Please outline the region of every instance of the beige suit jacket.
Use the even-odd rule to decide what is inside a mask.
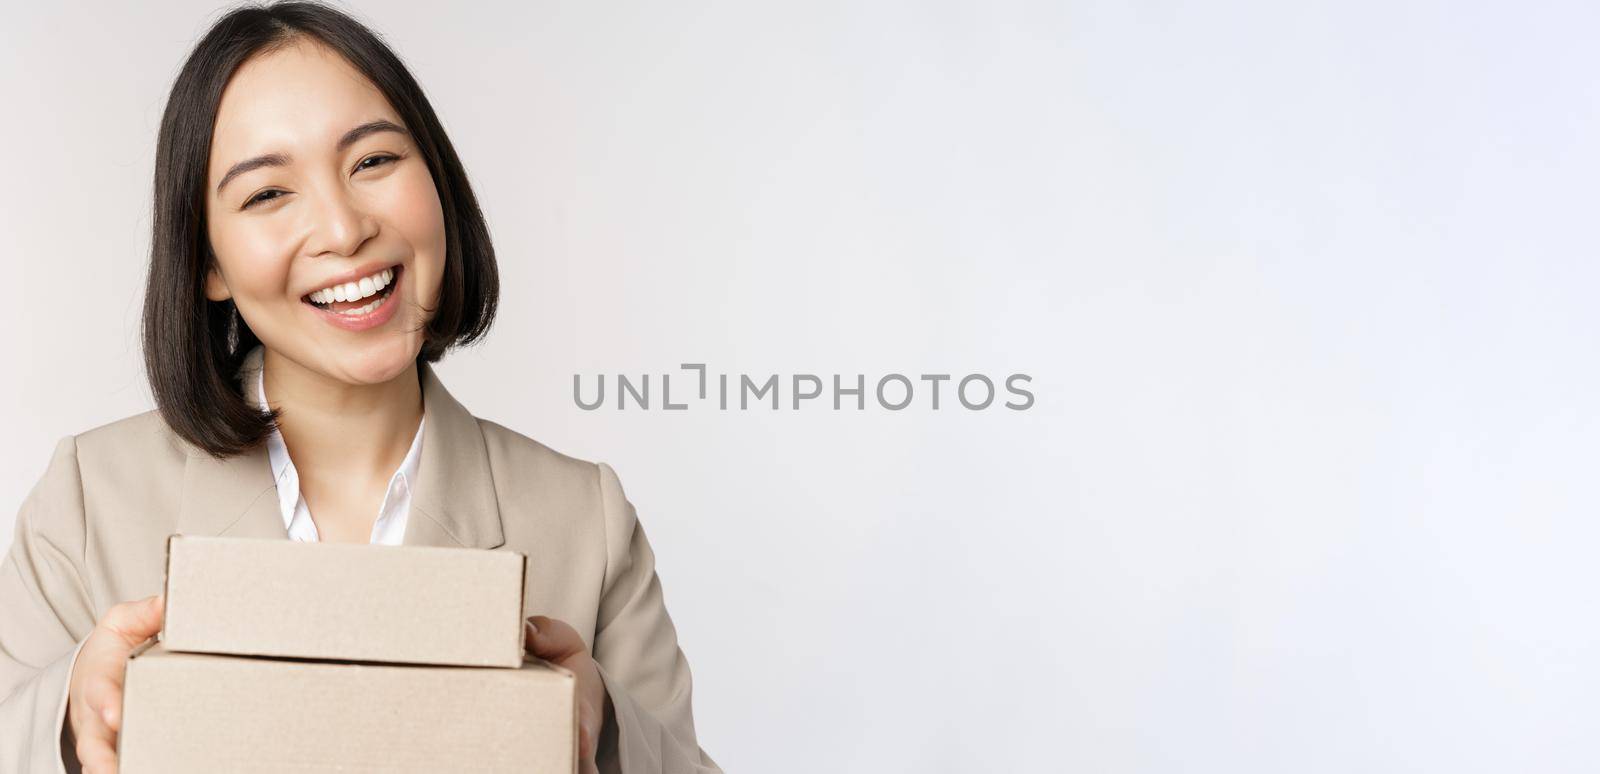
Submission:
[[[615,707],[614,723],[608,723],[596,758],[602,772],[721,772],[718,766],[698,745],[692,717],[690,670],[666,609],[650,544],[611,467],[568,457],[500,425],[474,417],[447,392],[431,368],[420,367],[426,424],[417,483],[403,544],[515,550],[528,555],[524,616],[545,615],[568,622],[585,636]],[[63,439],[16,518],[14,541],[0,568],[0,772],[59,772],[77,763],[61,743],[69,674],[78,647],[111,605],[160,593],[163,587],[165,540],[171,533],[287,539],[265,446],[220,462],[175,435],[157,412],[151,411]],[[245,364],[242,383],[253,406],[257,403],[251,371],[260,367],[260,349]]]

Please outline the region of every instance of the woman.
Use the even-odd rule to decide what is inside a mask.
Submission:
[[[496,548],[528,554],[527,648],[578,675],[581,757],[585,771],[718,771],[694,738],[689,670],[666,611],[649,544],[611,468],[563,456],[522,435],[472,416],[446,392],[428,364],[489,330],[498,297],[497,269],[487,229],[459,160],[421,89],[393,53],[368,29],[337,11],[310,3],[238,9],[222,18],[197,45],[174,83],[159,132],[155,186],[154,235],[144,314],[145,357],[158,409],[65,439],[19,513],[14,541],[0,573],[0,771],[115,771],[123,670],[129,651],[161,627],[164,541],[172,533]]]

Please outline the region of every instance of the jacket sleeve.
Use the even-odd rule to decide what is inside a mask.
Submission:
[[[604,463],[598,463],[607,542],[607,565],[595,632],[594,656],[613,709],[597,742],[596,766],[604,774],[722,774],[719,765],[698,745],[692,714],[692,685],[690,669],[666,609],[652,551],[632,504],[626,498],[614,470]]]
[[[81,573],[85,551],[85,518],[75,439],[69,436],[59,443],[44,475],[24,501],[17,516],[13,541],[0,566],[0,741],[0,774],[76,771],[77,757],[63,741],[69,677],[81,643],[94,626],[93,606]]]

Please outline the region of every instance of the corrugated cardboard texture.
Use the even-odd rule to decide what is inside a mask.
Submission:
[[[156,645],[128,661],[119,755],[123,774],[207,772],[508,772],[570,774],[576,770],[577,730],[574,675],[561,667],[531,659],[518,669],[355,664],[175,653]]]
[[[160,638],[169,651],[441,665],[519,667],[524,653],[522,598],[526,557],[518,552],[457,548],[296,542],[287,540],[174,536],[168,542],[165,622]]]

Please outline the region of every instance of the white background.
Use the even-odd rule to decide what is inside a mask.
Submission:
[[[1582,3],[1280,3],[362,3],[357,8],[415,70],[465,160],[494,232],[505,283],[501,318],[487,345],[448,357],[438,371],[468,408],[575,456],[614,464],[654,544],[670,610],[693,669],[700,742],[731,772],[1415,772],[1593,771],[1600,767],[1597,476],[1597,83],[1596,12]],[[137,340],[156,128],[171,77],[219,8],[211,3],[21,4],[1,24],[0,232],[8,377],[0,385],[0,544],[57,439],[151,407]],[[571,400],[572,375],[663,373],[689,361],[731,374],[1032,373],[1034,409],[846,411],[580,411]]]

